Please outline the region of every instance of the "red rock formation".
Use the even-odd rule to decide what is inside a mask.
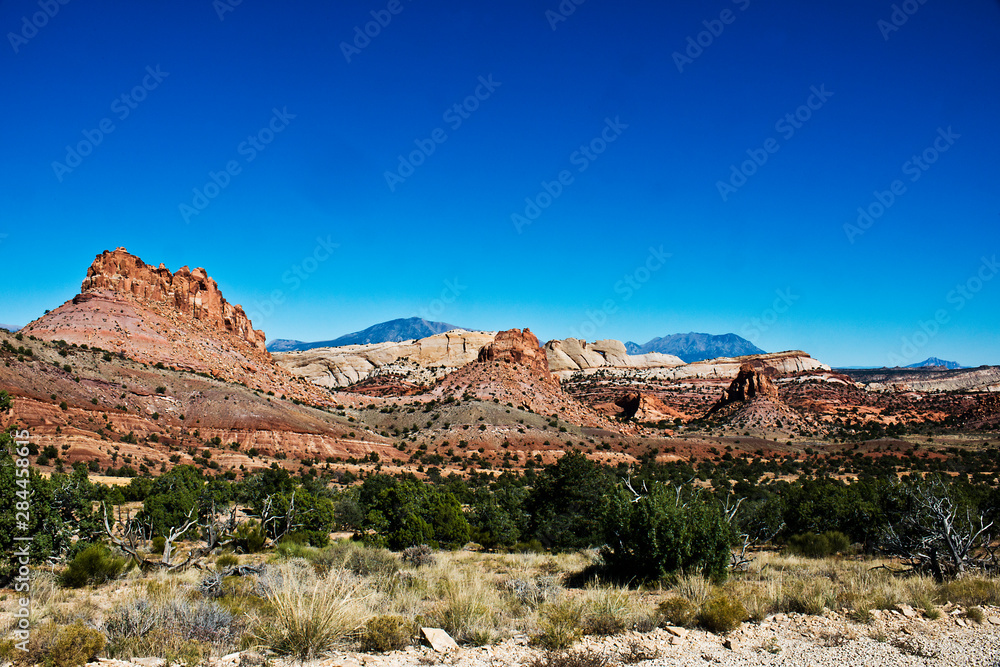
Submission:
[[[537,337],[527,329],[513,329],[499,332],[492,343],[481,349],[479,353],[478,361],[483,362],[496,361],[519,364],[530,368],[547,378],[551,377],[545,350],[540,347]]]
[[[613,405],[620,409],[620,414],[625,417],[634,419],[640,422],[657,422],[663,420],[672,420],[679,417],[683,418],[683,415],[666,404],[654,395],[636,391],[631,391],[618,398]]]
[[[724,394],[720,402],[726,404],[737,402],[747,402],[759,397],[777,401],[779,397],[777,388],[764,369],[756,369],[751,363],[746,363],[741,366],[738,374]]]
[[[326,400],[324,391],[294,377],[275,363],[265,346],[265,333],[255,330],[241,307],[227,302],[212,279],[200,268],[192,272],[186,266],[174,274],[162,266],[154,268],[121,248],[97,256],[82,284],[82,293],[24,328],[24,333],[46,340],[63,340],[69,343],[101,348],[141,363],[164,366],[206,374],[228,381],[314,403]]]
[[[203,267],[190,271],[186,265],[173,274],[162,263],[156,269],[120,247],[113,251],[105,251],[94,259],[81,286],[81,297],[91,291],[107,290],[129,294],[140,300],[167,304],[179,312],[235,335],[262,351],[266,349],[266,338],[263,331],[255,331],[241,306],[229,304],[219,291],[216,281],[209,277]]]

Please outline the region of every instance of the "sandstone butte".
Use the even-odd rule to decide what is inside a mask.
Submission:
[[[186,266],[173,273],[163,265],[153,267],[120,247],[98,255],[88,270],[77,296],[24,328],[23,333],[47,340],[63,340],[68,343],[102,348],[133,360],[152,365],[159,363],[182,370],[205,373],[227,381],[241,383],[256,389],[279,392],[293,397],[318,399],[321,395],[320,389],[299,381],[275,363],[265,346],[265,333],[254,329],[242,306],[230,304],[223,296],[216,283],[203,268],[190,269]]]

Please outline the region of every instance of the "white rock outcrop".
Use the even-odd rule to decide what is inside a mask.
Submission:
[[[292,374],[302,377],[317,385],[333,388],[343,387],[367,378],[377,373],[399,373],[405,375],[409,381],[417,383],[431,382],[468,363],[476,360],[480,349],[493,342],[497,332],[475,332],[454,330],[417,340],[323,348],[292,352],[274,353],[275,360]]]
[[[573,338],[561,340],[553,340],[546,343],[545,348],[550,370],[559,377],[565,378],[579,372],[590,373],[605,369],[642,369],[669,368],[684,365],[683,361],[676,356],[657,353],[638,355],[629,355],[623,342],[616,340],[602,340],[591,343]]]

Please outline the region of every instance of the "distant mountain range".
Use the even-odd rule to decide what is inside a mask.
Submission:
[[[272,352],[302,351],[322,347],[338,347],[342,346],[404,341],[424,338],[451,330],[465,328],[446,323],[429,321],[421,318],[412,317],[396,319],[374,325],[363,330],[345,335],[333,340],[314,342],[304,342],[295,340],[277,339],[267,344],[267,349]]]
[[[296,340],[277,339],[267,344],[267,349],[272,352],[302,351],[316,348],[404,341],[423,338],[455,329],[476,330],[441,322],[435,322],[414,317],[397,319],[374,325],[363,330],[326,341],[304,342]],[[732,357],[766,353],[739,335],[731,334],[716,335],[692,332],[656,338],[642,345],[631,342],[625,343],[628,354],[642,354],[653,352],[674,355],[688,363],[722,357]]]
[[[942,367],[950,370],[965,368],[957,362],[944,360],[935,357],[931,357],[921,362],[905,366],[907,368]]]
[[[686,334],[675,334],[664,337],[655,338],[642,345],[631,342],[626,343],[626,348],[629,354],[643,354],[653,352],[675,355],[687,363],[723,357],[732,357],[766,353],[745,339],[735,334],[712,335],[712,334],[691,332]]]
[[[18,331],[21,327],[15,325],[1,324],[0,325],[0,329],[6,329],[7,331],[14,332]]]

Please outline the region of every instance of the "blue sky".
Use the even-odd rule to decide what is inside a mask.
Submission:
[[[639,341],[678,331],[738,332],[766,350],[803,349],[831,365],[909,363],[934,355],[968,364],[999,363],[1000,281],[993,258],[1000,253],[1000,4],[995,0],[909,0],[895,13],[891,2],[649,2],[387,1],[285,4],[199,0],[163,4],[5,0],[0,3],[0,286],[0,322],[23,324],[75,295],[93,256],[120,245],[152,264],[203,266],[271,338],[327,339],[391,318],[418,315],[484,330],[528,326],[543,339],[571,336]]]

